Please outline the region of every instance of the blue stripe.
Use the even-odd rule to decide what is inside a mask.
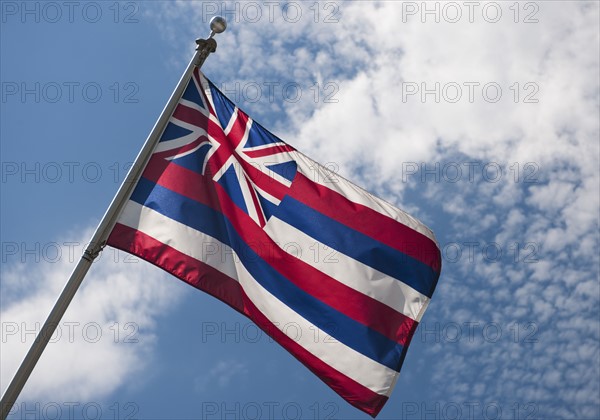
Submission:
[[[393,248],[347,226],[321,213],[291,197],[286,195],[278,207],[275,216],[320,242],[364,264],[401,281],[424,295],[431,297],[438,276],[431,267]]]
[[[223,215],[217,211],[186,198],[154,183],[142,177],[139,181],[134,191],[131,196],[131,200],[156,211],[174,220],[176,220],[208,235],[231,247],[228,231],[228,226],[225,222]],[[193,220],[193,225],[184,221]],[[195,217],[189,217],[196,213]]]
[[[400,370],[404,352],[403,346],[327,305],[302,290],[279,273],[249,247],[239,236],[229,221],[218,211],[167,189],[142,178],[139,183],[131,199],[189,227],[209,235],[234,249],[246,269],[259,284],[287,306],[327,334],[367,357],[396,371]],[[298,331],[302,334],[312,334],[308,331]]]

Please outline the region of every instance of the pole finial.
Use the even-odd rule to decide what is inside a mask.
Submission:
[[[227,27],[227,23],[225,19],[221,16],[214,16],[210,21],[210,25],[211,33],[208,38],[212,38],[215,34],[222,33]]]
[[[200,67],[209,54],[215,52],[217,47],[217,44],[214,38],[213,38],[215,34],[221,33],[226,30],[227,25],[226,21],[223,17],[219,16],[214,16],[210,21],[210,25],[211,33],[207,39],[198,38],[196,41],[197,46],[196,50],[200,52],[197,58],[196,66]]]

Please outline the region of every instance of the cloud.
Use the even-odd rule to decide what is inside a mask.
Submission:
[[[151,363],[158,338],[154,334],[157,319],[179,300],[179,293],[168,286],[166,275],[151,265],[107,247],[92,267],[65,314],[25,387],[22,396],[23,400],[86,401],[101,399],[122,386]],[[82,251],[84,242],[80,241],[69,247],[59,248],[60,256],[54,253],[43,256],[38,263],[34,261],[4,266],[2,272],[2,310],[0,314],[2,327],[1,360],[1,389],[5,390],[53,305]],[[91,231],[87,229],[80,237],[90,237]]]
[[[224,389],[228,388],[232,380],[239,381],[239,377],[247,376],[248,370],[244,363],[234,360],[220,360],[215,366],[210,369],[208,373],[197,377],[194,381],[196,392],[203,394],[211,387],[215,385],[220,389]]]

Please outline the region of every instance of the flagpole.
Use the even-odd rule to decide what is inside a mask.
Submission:
[[[225,19],[219,16],[211,18],[210,25],[211,33],[207,39],[196,39],[197,47],[194,55],[187,67],[129,171],[126,177],[105,213],[84,253],[76,266],[39,333],[0,401],[0,420],[6,419],[40,357],[93,262],[105,246],[108,238],[122,210],[130,196],[182,95],[193,72],[196,67],[200,68],[206,59],[211,53],[216,51],[217,44],[213,36],[224,31],[227,25]]]

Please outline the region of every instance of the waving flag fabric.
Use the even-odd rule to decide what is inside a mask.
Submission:
[[[239,109],[196,69],[135,189],[108,240],[108,244],[138,256],[160,267],[193,286],[214,296],[248,317],[352,405],[374,416],[380,411],[392,391],[412,337],[434,291],[441,269],[440,252],[432,232],[414,218],[326,169],[297,151],[255,122]]]

